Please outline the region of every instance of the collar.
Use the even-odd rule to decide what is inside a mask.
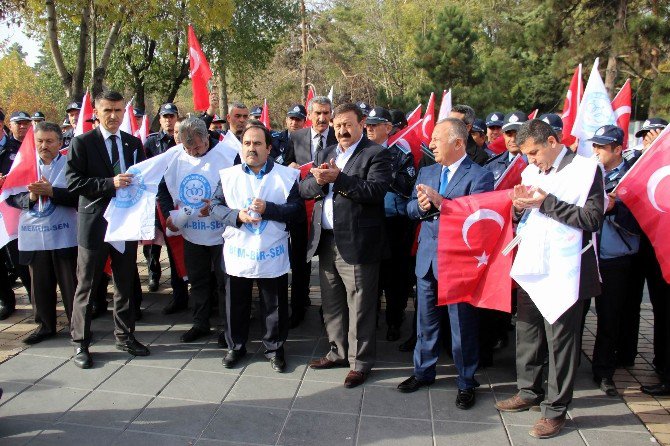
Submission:
[[[104,140],[107,141],[107,139],[112,135],[116,135],[119,139],[119,143],[121,140],[121,130],[119,129],[114,133],[109,132],[108,130],[103,127],[105,126],[100,125],[99,128],[100,130]]]
[[[358,141],[350,146],[350,147],[343,151],[342,152],[341,147],[338,142],[337,149],[337,155],[346,154],[353,152],[357,147],[361,141],[363,137],[363,135],[362,134]]]
[[[620,171],[624,168],[625,164],[625,162],[623,159],[622,162],[617,166],[611,170],[605,173],[609,174]]]
[[[330,129],[330,127],[328,127],[325,131],[320,133],[323,137],[325,139],[324,143],[325,144],[327,144],[327,141],[328,133]],[[313,128],[314,127],[310,127],[310,132],[311,140],[312,140],[316,137],[317,133]],[[325,145],[324,144],[324,148],[325,148]]]
[[[381,145],[386,148],[388,148],[388,137]]]
[[[561,151],[555,160],[551,167],[552,171],[554,172],[558,171],[558,169],[563,159],[567,153],[568,149],[564,146],[563,146]]]
[[[264,165],[257,174],[253,172],[249,166],[245,163],[242,163],[242,167],[244,172],[250,175],[254,176],[258,179],[260,179],[269,172],[269,164],[270,160],[268,159]]]
[[[442,170],[446,167],[450,172],[453,175],[460,166],[465,158],[467,157],[467,154],[463,153],[465,154],[458,160],[450,165],[446,166],[443,166]]]
[[[59,159],[62,155],[60,152],[51,162],[48,166],[51,166],[55,164]],[[45,164],[43,160],[38,156],[37,158],[40,166],[45,166],[48,164]]]

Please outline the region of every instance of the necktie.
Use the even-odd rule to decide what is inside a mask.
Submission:
[[[446,194],[446,191],[448,183],[448,179],[449,169],[445,167],[442,171],[440,181],[439,194],[443,196]]]
[[[321,134],[317,134],[315,137],[315,139],[319,138],[318,139],[314,156],[315,161],[318,155],[323,149],[323,139]]]
[[[116,135],[110,135],[111,147],[111,151],[112,153],[111,160],[115,176],[121,173],[119,158],[119,153],[118,146],[116,141],[117,137]]]

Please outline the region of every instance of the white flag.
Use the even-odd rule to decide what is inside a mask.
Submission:
[[[333,100],[333,95],[334,93],[333,86],[331,86],[330,90],[327,96],[331,102],[332,104]]]
[[[439,111],[438,118],[438,122],[443,119],[447,118],[452,108],[452,98],[451,89],[447,90],[443,90],[443,95]]]
[[[158,186],[170,164],[184,147],[180,144],[159,155],[132,166],[125,172],[134,174],[132,185],[117,190],[116,195],[110,202],[104,215],[108,223],[105,239],[106,242],[141,240],[153,240],[155,236],[155,203]]]
[[[124,116],[119,128],[120,130],[125,132],[131,135],[134,135],[133,126],[134,128],[134,108],[133,107],[134,97],[126,104]],[[133,122],[131,123],[132,118]]]
[[[610,99],[598,70],[599,59],[596,58],[585,89],[584,94],[580,103],[572,130],[571,134],[579,139],[578,154],[588,157],[593,156],[592,144],[589,140],[599,128],[605,125],[616,125],[616,118],[612,108]]]

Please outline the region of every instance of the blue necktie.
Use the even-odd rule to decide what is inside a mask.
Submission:
[[[441,175],[440,181],[439,194],[443,196],[446,194],[447,184],[448,186],[448,179],[449,169],[447,168],[443,168]]]

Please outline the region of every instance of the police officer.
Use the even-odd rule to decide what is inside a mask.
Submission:
[[[641,128],[635,134],[635,138],[642,138],[642,144],[624,151],[624,158],[633,164],[639,157],[650,145],[658,136],[663,129],[669,124],[665,119],[653,117],[645,120]]]
[[[209,128],[210,131],[215,131],[222,132],[224,131],[223,126],[226,122],[226,120],[218,115],[214,114],[210,123]]]
[[[503,112],[495,111],[488,114],[485,121],[487,130],[487,139],[490,143],[502,135],[502,127],[504,123],[504,119],[505,115]]]
[[[478,148],[483,149],[487,154],[490,157],[494,156],[494,153],[488,149],[487,144],[487,131],[485,121],[477,117],[473,122],[472,127],[470,130],[470,136],[473,140]]]
[[[402,130],[408,125],[407,120],[404,113],[400,110],[396,109],[389,110],[391,115],[393,128],[391,132],[390,137]]]
[[[286,125],[286,129],[281,132],[272,132],[272,147],[270,155],[276,163],[287,166],[294,164],[292,167],[299,167],[295,161],[295,157],[290,137],[291,133],[304,128],[307,115],[305,107],[299,104],[295,104],[289,108],[285,121]]]
[[[494,181],[498,180],[507,168],[516,155],[521,153],[520,149],[516,143],[516,133],[522,123],[528,120],[527,114],[517,111],[506,115],[501,123],[501,129],[505,142],[507,150],[499,154],[488,160],[484,167],[494,174]]]
[[[249,119],[260,119],[260,118],[262,114],[262,107],[258,106],[253,106],[250,111],[249,114]]]
[[[374,107],[369,112],[366,122],[367,137],[374,142],[388,148],[392,155],[392,162],[393,180],[384,200],[385,212],[385,227],[389,242],[390,258],[383,260],[380,267],[380,283],[379,290],[380,298],[383,291],[386,298],[386,312],[387,332],[386,339],[393,342],[400,338],[400,327],[404,319],[404,312],[406,307],[411,284],[408,272],[410,265],[410,253],[414,237],[413,225],[407,215],[406,207],[412,193],[416,176],[414,161],[410,148],[397,144],[388,147],[388,138],[393,127],[391,113],[383,107]]]
[[[31,125],[31,118],[29,114],[23,111],[19,111],[11,114],[10,117],[10,122],[9,126],[11,134],[11,138],[15,140],[20,144],[23,140],[28,130]]]
[[[559,115],[552,113],[544,114],[537,118],[543,121],[550,125],[556,134],[558,141],[562,141],[563,137],[563,123],[562,119]]]
[[[66,109],[67,118],[70,124],[70,128],[64,133],[63,138],[63,147],[69,147],[70,142],[74,135],[74,131],[76,127],[78,118],[82,107],[82,103],[76,101],[69,104]]]
[[[624,302],[631,297],[632,285],[629,274],[640,245],[640,228],[629,209],[612,192],[629,168],[622,156],[624,133],[618,126],[606,125],[596,131],[591,139],[593,150],[605,170],[605,189],[609,198],[602,227],[598,234],[598,250],[600,274],[602,279],[602,290],[600,296],[595,298],[597,317],[597,328],[592,365],[593,379],[602,391],[610,396],[616,396],[617,392],[613,378],[616,367],[616,353]]]
[[[45,120],[45,115],[40,111],[35,111],[31,117],[31,120],[34,128],[39,122],[44,122]]]
[[[159,121],[161,128],[158,132],[148,135],[144,148],[148,158],[163,153],[175,145],[174,134],[175,125],[179,117],[179,111],[175,103],[164,103],[159,110]],[[171,284],[173,291],[173,298],[163,310],[163,314],[170,314],[187,309],[188,297],[186,282],[178,275],[171,251],[168,244],[168,254],[171,272]],[[144,245],[143,251],[148,264],[150,277],[148,289],[153,292],[157,290],[161,272],[160,259],[161,245]],[[162,229],[157,220],[157,228]]]

